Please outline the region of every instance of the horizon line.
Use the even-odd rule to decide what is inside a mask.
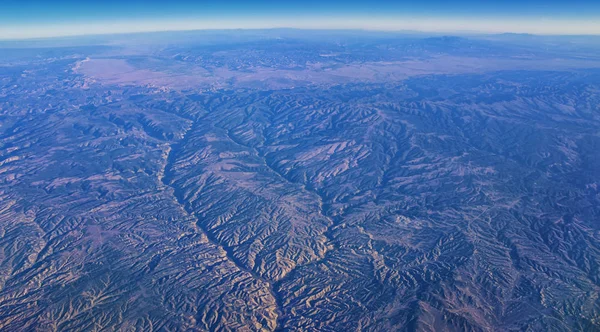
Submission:
[[[163,20],[100,21],[80,24],[75,23],[15,26],[0,26],[0,41],[18,41],[73,37],[101,36],[169,32],[199,31],[268,30],[284,29],[336,31],[363,31],[397,33],[406,32],[439,34],[437,33],[494,35],[501,34],[524,34],[542,36],[600,36],[600,20],[571,20],[547,18],[529,19],[525,18],[515,19],[453,19],[426,17],[422,18],[404,17],[382,18],[346,18],[312,17],[304,19],[269,21],[259,19],[251,20],[203,20],[199,19]]]

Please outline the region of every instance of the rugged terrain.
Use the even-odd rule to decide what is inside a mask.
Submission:
[[[275,30],[248,32],[197,32],[0,43],[0,330],[91,330],[161,331],[165,330],[442,331],[600,331],[600,39],[500,35],[464,37]]]

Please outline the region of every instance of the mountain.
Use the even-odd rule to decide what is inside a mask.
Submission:
[[[441,36],[289,30],[192,32],[97,37],[80,41],[49,40],[0,44],[0,330],[255,331],[262,330],[351,331],[600,331],[600,59],[593,42],[582,48],[548,44],[545,37],[527,36],[528,43],[509,41],[514,37]]]

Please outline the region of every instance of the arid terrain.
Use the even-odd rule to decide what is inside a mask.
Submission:
[[[272,30],[161,33],[0,43],[0,331],[600,331],[600,39],[593,37],[547,37],[511,35],[449,37],[385,33]]]

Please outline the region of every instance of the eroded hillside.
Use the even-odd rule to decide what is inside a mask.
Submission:
[[[552,55],[533,54],[541,60],[532,68],[499,55],[499,48],[507,57],[534,51],[489,42],[447,38],[414,41],[375,40],[362,45],[276,43],[271,54],[258,43],[232,47],[163,48],[152,52],[153,62],[139,56],[122,56],[115,72],[89,71],[90,59],[115,58],[106,48],[38,51],[44,57],[16,59],[6,52],[0,76],[0,330],[179,330],[460,331],[521,330],[554,331],[595,330],[600,328],[600,75],[595,58],[571,60],[569,52],[552,68]],[[501,58],[459,67],[461,57],[474,57],[481,53]],[[388,70],[384,74],[366,75],[376,67]],[[122,68],[138,78],[123,79]],[[438,69],[437,62],[451,65]]]

